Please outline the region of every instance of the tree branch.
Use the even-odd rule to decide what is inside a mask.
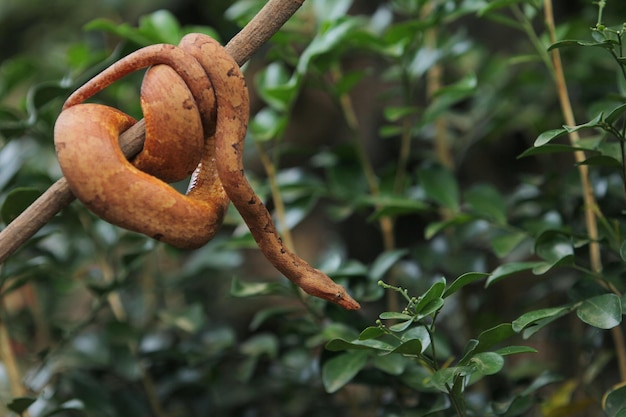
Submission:
[[[65,178],[61,178],[48,189],[30,206],[0,232],[0,263],[2,263],[60,211],[75,199]],[[231,39],[225,47],[228,52],[239,65],[243,65],[250,57],[255,52],[273,36],[302,5],[305,0],[269,0],[266,4],[252,20],[236,35]],[[141,151],[145,137],[145,122],[140,121],[121,135],[119,139],[121,148],[128,159]]]

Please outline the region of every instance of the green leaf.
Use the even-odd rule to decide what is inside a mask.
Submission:
[[[507,229],[496,234],[491,240],[491,245],[494,252],[499,258],[503,258],[508,255],[525,240],[529,238],[526,232],[515,230],[509,230]]]
[[[622,260],[626,262],[626,241],[624,241],[621,246],[620,249],[620,256]]]
[[[567,130],[563,128],[555,129],[549,130],[540,134],[534,142],[534,146],[537,147],[543,146],[545,145],[554,139],[562,136],[567,134]]]
[[[395,353],[407,355],[418,355],[422,353],[423,349],[422,342],[418,339],[411,339],[402,343],[391,351],[390,351],[384,355]]]
[[[16,397],[11,400],[7,405],[8,409],[20,415],[24,414],[27,410],[37,399],[32,397]]]
[[[460,276],[446,289],[442,295],[442,298],[445,298],[453,294],[462,288],[468,285],[484,278],[489,275],[488,273],[476,272],[468,272]]]
[[[323,24],[318,31],[315,37],[300,56],[296,69],[297,75],[304,75],[308,70],[314,59],[324,54],[326,54],[346,44],[346,39],[357,30],[361,27],[358,19],[352,18],[345,18]]]
[[[536,240],[535,245],[535,253],[540,257],[546,261],[552,266],[567,264],[572,264],[574,259],[574,250],[571,237],[559,232],[548,230],[540,235]]]
[[[528,149],[520,154],[517,158],[520,159],[525,157],[543,154],[561,153],[581,151],[590,152],[588,148],[577,146],[572,146],[568,144],[546,144],[537,147],[533,147]]]
[[[574,46],[593,47],[599,47],[607,49],[612,49],[620,44],[618,42],[610,39],[606,39],[600,42],[585,41],[579,40],[565,40],[559,41],[553,44],[548,47],[548,51],[559,48]]]
[[[398,250],[386,251],[382,253],[375,259],[370,268],[368,275],[373,281],[377,281],[382,279],[389,269],[399,261],[403,257],[409,252],[405,249],[396,249]]]
[[[592,326],[603,329],[610,329],[619,325],[622,320],[622,309],[621,300],[616,294],[605,294],[596,296],[583,301],[576,311],[578,317],[584,322]]]
[[[334,393],[351,381],[361,370],[366,364],[369,356],[367,352],[355,351],[341,354],[325,362],[322,368],[322,379],[325,390],[329,393]]]
[[[626,410],[626,383],[621,383],[616,385],[604,394],[602,401],[602,407],[606,414],[610,417],[622,417],[624,410]]]
[[[275,283],[251,282],[245,282],[233,277],[230,291],[230,295],[237,297],[247,297],[263,295],[282,293],[284,292],[284,288],[281,284]]]
[[[265,108],[257,112],[250,122],[250,127],[249,132],[254,140],[258,142],[264,142],[277,139],[277,138],[281,137],[287,125],[288,119],[285,114],[281,114],[270,108]]]
[[[458,213],[449,219],[442,221],[429,223],[426,228],[424,235],[426,239],[430,239],[438,233],[443,230],[451,226],[456,226],[465,224],[477,218],[473,215],[469,215],[464,213]]]
[[[610,111],[608,115],[604,118],[604,121],[609,124],[612,124],[625,114],[626,114],[626,103],[625,103],[623,104],[622,104]]]
[[[458,184],[451,171],[441,166],[432,166],[432,167],[421,169],[418,173],[419,180],[427,196],[431,199],[454,212],[459,212],[459,191]]]
[[[254,335],[242,343],[239,348],[241,353],[247,356],[258,357],[265,355],[271,358],[275,358],[278,354],[279,344],[278,338],[274,334],[266,333],[260,333]]]
[[[576,165],[584,165],[606,167],[619,169],[623,166],[620,160],[608,155],[595,155],[591,156],[578,164]]]
[[[525,346],[509,346],[502,348],[495,351],[495,353],[498,353],[499,355],[506,356],[515,354],[530,353],[536,353],[539,351],[536,349],[531,347]]]
[[[490,285],[514,274],[524,271],[530,270],[536,267],[544,265],[544,262],[533,262],[530,261],[526,262],[513,262],[501,265],[491,272],[489,277],[486,282],[486,287],[490,286]]]
[[[374,339],[387,333],[385,330],[378,326],[370,326],[363,330],[360,334],[358,338],[359,340],[363,340]]]
[[[524,314],[512,322],[513,330],[518,333],[525,330],[524,337],[527,338],[549,324],[561,317],[571,312],[573,308],[572,306],[563,306],[561,307],[557,307],[541,309],[529,312]]]
[[[502,368],[504,364],[504,358],[500,355],[494,352],[482,352],[474,355],[470,360],[470,365],[474,367],[475,371],[483,375],[492,375],[498,373]]]
[[[376,368],[386,373],[391,375],[398,376],[402,374],[407,367],[410,362],[401,355],[384,355],[382,356],[375,356],[372,361],[372,365]]]
[[[31,187],[20,187],[12,190],[8,193],[0,209],[0,217],[5,224],[8,224],[16,218],[38,198],[41,194],[39,190]]]
[[[296,95],[298,88],[298,84],[290,81],[290,75],[285,67],[282,63],[274,62],[268,65],[257,74],[255,80],[256,89],[262,99],[274,109],[283,112],[288,111]]]
[[[386,320],[409,320],[413,318],[413,316],[404,313],[394,312],[384,312],[379,315],[380,320],[381,319]]]
[[[419,111],[419,108],[414,106],[389,106],[384,108],[384,116],[387,121],[392,122],[396,122],[407,116],[415,114]]]
[[[493,186],[484,184],[475,186],[468,190],[465,194],[465,200],[476,214],[482,217],[490,220],[499,225],[506,225],[507,221],[506,209],[506,205],[501,193],[496,190]]]
[[[200,303],[195,303],[175,312],[164,311],[159,314],[162,321],[168,325],[192,334],[195,333],[203,327],[206,321],[206,316]]]
[[[158,10],[150,14],[143,16],[139,19],[139,29],[141,33],[153,39],[159,39],[159,43],[177,44],[182,37],[179,23],[175,16],[170,12],[166,10]]]
[[[423,353],[431,343],[430,335],[427,330],[425,326],[415,326],[400,335],[400,337],[403,342],[413,340],[419,340],[422,347],[421,353]]]
[[[412,325],[414,321],[414,317],[411,317],[411,319],[398,323],[389,326],[389,330],[393,332],[402,332]]]
[[[515,334],[512,324],[508,323],[503,323],[484,331],[479,335],[477,339],[479,343],[476,349],[476,352],[483,352],[488,350],[505,340],[514,336]]]
[[[414,308],[414,311],[416,314],[425,316],[430,314],[437,310],[443,306],[443,301],[441,298],[446,288],[446,282],[445,278],[441,277],[440,279],[433,283],[429,289],[423,295],[419,297],[417,302]],[[432,311],[433,306],[427,309],[427,305],[428,306],[435,301],[435,306],[436,310]],[[430,312],[425,312],[427,310]],[[441,300],[441,302],[437,301]]]
[[[604,116],[603,112],[601,112],[591,120],[585,123],[579,125],[573,126],[562,126],[568,133],[576,132],[582,129],[589,128],[594,128],[602,126],[602,120]]]
[[[330,340],[326,345],[325,348],[330,351],[359,350],[369,350],[381,352],[388,352],[394,349],[396,346],[390,344],[382,341],[373,339],[348,341],[340,338]]]

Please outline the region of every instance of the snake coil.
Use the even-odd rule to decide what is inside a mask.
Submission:
[[[60,166],[74,195],[95,214],[111,223],[181,248],[197,248],[209,241],[219,229],[230,200],[240,213],[265,256],[279,271],[308,294],[328,300],[350,310],[359,309],[359,304],[348,295],[344,288],[291,252],[283,244],[269,213],[246,179],[242,161],[243,143],[248,122],[249,102],[245,80],[237,64],[221,45],[207,35],[191,34],[184,37],[178,46],[162,44],[143,48],[127,56],[103,71],[77,90],[67,99],[55,125],[55,145]],[[146,125],[144,149],[129,163],[117,144],[119,135],[135,123],[135,119],[112,107],[83,102],[127,74],[148,67],[141,89],[141,103]],[[183,196],[166,183],[186,179],[192,173],[189,191]]]

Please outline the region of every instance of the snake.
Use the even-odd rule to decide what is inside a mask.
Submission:
[[[221,225],[231,201],[240,214],[265,257],[283,275],[307,294],[329,301],[349,310],[358,310],[360,306],[343,287],[299,257],[285,246],[267,209],[246,178],[243,162],[243,153],[249,114],[249,98],[245,79],[237,63],[217,41],[207,35],[194,33],[184,36],[178,45],[158,44],[142,48],[126,56],[101,72],[71,94],[65,102],[55,124],[54,139],[59,165],[74,195],[90,210],[108,222],[183,249],[199,248],[213,238]],[[84,102],[124,76],[143,68],[148,68],[141,87],[141,104],[146,126],[146,136],[143,150],[129,162],[119,148],[119,135],[138,121],[120,110],[97,103]],[[181,194],[168,184],[191,176],[188,192]]]

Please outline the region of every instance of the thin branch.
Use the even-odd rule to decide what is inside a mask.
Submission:
[[[56,182],[19,216],[0,232],[0,263],[2,263],[59,212],[73,201],[74,197],[66,180],[62,178]],[[231,39],[225,47],[228,52],[239,65],[243,65],[250,57],[256,51],[272,37],[302,5],[305,0],[269,0],[259,13],[236,35]],[[145,136],[145,124],[141,121],[122,134],[119,139],[121,148],[125,155],[129,158],[135,155],[142,149]]]
[[[587,231],[589,236],[589,251],[591,268],[595,273],[599,273],[603,270],[600,248],[596,213],[599,211],[589,176],[587,165],[581,164],[585,159],[585,153],[577,150],[574,154],[577,163],[583,191],[583,197],[585,205],[584,211]],[[554,74],[563,115],[567,125],[575,127],[576,123],[569,97],[559,50],[555,48],[551,53]],[[616,352],[621,381],[626,381],[626,344],[623,331],[619,325],[611,330]],[[544,0],[544,7],[545,19],[551,43],[556,43],[556,35],[555,24],[551,0]],[[578,132],[572,132],[569,137],[572,145],[576,146],[580,139]],[[610,289],[611,284],[607,284]]]

